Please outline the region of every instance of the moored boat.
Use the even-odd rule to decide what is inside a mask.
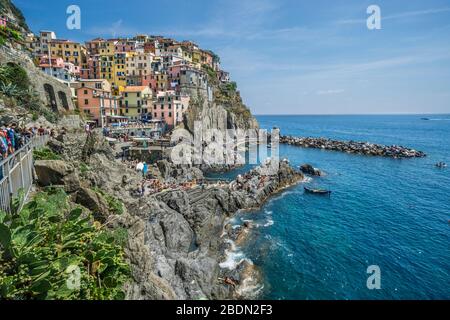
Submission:
[[[328,190],[320,189],[312,189],[305,187],[304,188],[306,193],[316,194],[321,195],[331,195],[332,192]]]

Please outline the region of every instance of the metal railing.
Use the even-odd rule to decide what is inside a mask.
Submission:
[[[0,210],[6,212],[11,213],[11,208],[12,200],[18,196],[20,190],[24,191],[26,200],[30,192],[33,182],[33,149],[45,146],[49,139],[48,135],[32,137],[25,145],[7,158],[0,162]]]

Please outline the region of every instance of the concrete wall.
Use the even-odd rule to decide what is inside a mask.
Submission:
[[[70,110],[74,110],[75,108],[71,98],[71,92],[68,86],[52,77],[44,73],[38,68],[34,64],[28,55],[20,51],[2,46],[0,49],[0,64],[13,63],[17,64],[23,67],[27,72],[31,82],[34,88],[39,94],[43,103],[49,106],[56,112],[60,112]]]

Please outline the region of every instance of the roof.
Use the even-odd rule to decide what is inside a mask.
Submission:
[[[124,92],[141,92],[145,90],[146,89],[151,89],[147,86],[126,86],[128,87],[124,87]]]

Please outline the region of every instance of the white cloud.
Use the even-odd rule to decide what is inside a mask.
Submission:
[[[339,94],[345,92],[345,90],[341,89],[330,89],[328,90],[320,90],[315,93],[318,95],[332,95]]]

